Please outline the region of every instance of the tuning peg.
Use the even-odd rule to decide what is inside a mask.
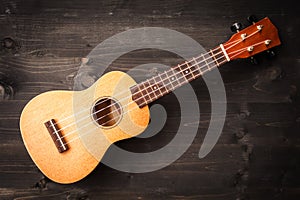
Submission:
[[[242,28],[242,24],[240,23],[234,23],[230,28],[232,32],[236,32],[235,33],[240,31]]]
[[[254,24],[258,21],[255,15],[251,15],[247,17],[247,20],[252,24]]]

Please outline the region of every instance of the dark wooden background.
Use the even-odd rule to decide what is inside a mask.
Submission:
[[[212,199],[300,199],[300,96],[299,35],[299,8],[296,1],[268,0],[202,0],[148,1],[114,0],[110,1],[54,0],[0,0],[0,167],[0,199],[201,199],[205,200]],[[228,108],[224,130],[217,144],[208,156],[200,160],[197,155],[208,125],[210,114],[209,96],[204,82],[200,79],[192,83],[198,97],[202,119],[198,133],[192,145],[182,157],[170,166],[155,172],[138,174],[120,172],[101,164],[86,178],[78,183],[67,185],[56,184],[44,177],[31,160],[23,144],[18,124],[20,113],[27,102],[36,95],[45,91],[57,89],[72,90],[74,77],[83,58],[98,44],[114,34],[133,28],[152,26],[174,29],[191,37],[208,49],[228,39],[231,34],[229,27],[233,22],[238,21],[247,24],[246,17],[254,13],[258,18],[269,17],[279,29],[282,45],[276,49],[277,56],[271,59],[264,55],[259,56],[259,65],[252,65],[249,60],[242,60],[230,63],[220,69],[225,84],[228,101]],[[151,139],[135,139],[119,142],[118,145],[138,151],[145,151],[165,145],[171,140],[178,109],[174,95],[169,95],[157,102],[167,107],[170,116],[166,127],[156,136]],[[174,64],[178,59],[174,55],[150,49],[135,52],[121,57],[112,65],[110,69],[126,71],[129,67],[155,60],[168,65]]]

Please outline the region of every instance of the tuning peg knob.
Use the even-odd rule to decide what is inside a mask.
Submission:
[[[230,28],[232,32],[236,32],[235,33],[240,31],[241,29],[242,31],[242,24],[240,23],[235,23],[230,27],[232,28]]]
[[[247,17],[247,20],[252,24],[256,23],[258,21],[255,15],[251,15]]]

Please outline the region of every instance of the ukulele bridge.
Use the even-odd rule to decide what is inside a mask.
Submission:
[[[64,151],[68,150],[68,147],[65,142],[64,138],[63,138],[61,133],[54,119],[52,119],[44,123],[55,145],[59,152],[59,153],[63,153]]]

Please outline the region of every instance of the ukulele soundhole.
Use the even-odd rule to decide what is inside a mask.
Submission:
[[[120,104],[115,100],[111,98],[105,97],[106,98],[102,98],[95,103],[93,108],[92,110],[92,114],[93,118],[97,124],[104,128],[110,128],[118,124],[121,119],[122,115],[122,110]]]

